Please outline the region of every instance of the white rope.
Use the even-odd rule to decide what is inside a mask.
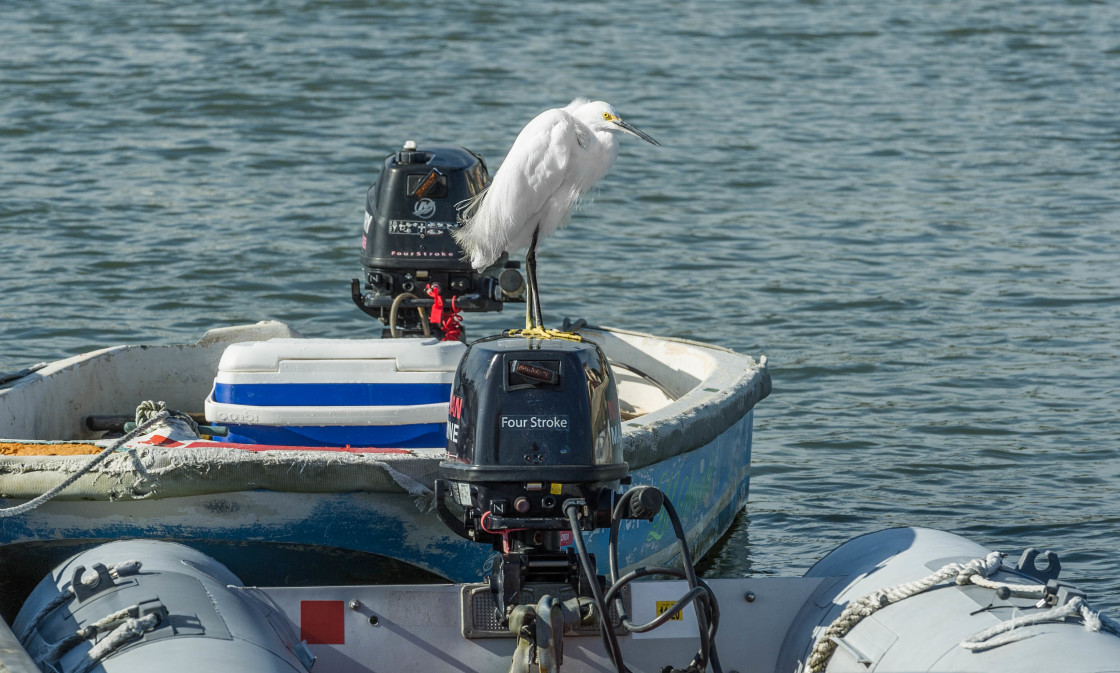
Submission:
[[[161,619],[158,614],[152,613],[140,618],[128,618],[89,650],[86,661],[77,673],[86,673],[94,667],[103,659],[111,654],[117,649],[131,640],[157,627]]]
[[[108,568],[111,576],[119,579],[120,577],[137,574],[142,566],[142,562],[138,560],[130,560],[116,563]]]
[[[78,630],[70,634],[53,645],[42,657],[37,659],[37,663],[45,663],[52,664],[58,661],[69,651],[82,642],[90,639],[101,633],[116,627],[129,618],[129,614],[132,608],[124,608]]]
[[[985,579],[1000,567],[1003,555],[998,552],[992,552],[982,559],[974,559],[964,563],[950,563],[925,578],[877,590],[848,604],[841,613],[824,631],[817,641],[808,659],[808,669],[810,673],[819,673],[824,670],[837,646],[837,640],[845,635],[863,619],[886,606],[925,591],[944,581],[951,579],[958,585],[977,583],[973,578],[977,578],[991,584],[998,584]],[[1006,585],[1011,586],[1027,586],[1023,585]]]
[[[152,426],[169,416],[166,411],[162,411],[147,420],[106,448],[88,463],[59,484],[33,499],[16,506],[0,509],[0,518],[15,516],[31,511],[55,497],[62,491],[81,477],[92,470],[128,441],[144,433]]]
[[[144,423],[158,413],[166,411],[169,416],[183,420],[191,427],[191,431],[196,435],[199,435],[198,427],[198,423],[186,413],[180,411],[167,408],[166,402],[160,401],[145,400],[140,403],[136,409],[135,414],[135,421],[137,425]]]
[[[1071,616],[1080,615],[1087,630],[1095,632],[1100,630],[1101,622],[1098,613],[1093,612],[1081,596],[1077,596],[1065,604],[1040,612],[1026,615],[1003,622],[980,632],[960,642],[962,648],[976,652],[984,651],[1027,638],[1034,634],[1021,631],[1014,633],[1010,631],[1024,627],[1049,622],[1059,622]]]
[[[1012,595],[1023,597],[1040,597],[1046,594],[1046,585],[1035,584],[1031,585],[1025,584],[1013,584],[991,580],[979,575],[973,575],[970,579],[971,583],[982,587],[996,590],[1001,589],[1008,589]]]

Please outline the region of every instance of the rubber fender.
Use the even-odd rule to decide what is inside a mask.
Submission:
[[[954,577],[938,582],[928,589],[880,607],[840,635],[824,633],[849,603],[873,593],[929,578],[953,563],[961,564],[988,557],[990,550],[955,534],[924,528],[895,528],[857,537],[839,546],[810,569],[805,576],[827,578],[815,595],[805,604],[788,633],[779,658],[779,670],[814,670],[809,662],[818,642],[827,639],[837,645],[819,669],[830,672],[907,671],[986,673],[993,671],[1087,673],[1120,671],[1120,637],[1106,629],[1090,632],[1080,617],[1016,627],[1013,642],[974,652],[961,644],[989,629],[1025,615],[1039,615],[1051,606],[1035,607],[1040,598],[1015,595],[970,583],[958,586]],[[1038,578],[1017,571],[1012,562],[1003,562],[989,578],[1001,583],[1041,587]]]
[[[314,661],[294,626],[254,590],[241,588],[241,581],[222,564],[191,548],[177,543],[149,540],[130,540],[109,543],[75,555],[57,567],[37,585],[22,607],[12,629],[41,668],[59,673],[86,673],[94,669],[108,673],[173,673],[211,670],[262,673],[307,673]]]

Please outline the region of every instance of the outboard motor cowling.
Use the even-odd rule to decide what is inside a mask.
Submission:
[[[411,142],[403,149],[386,156],[377,182],[367,191],[361,262],[371,277],[369,281],[388,293],[398,284],[406,291],[414,290],[406,284],[416,280],[416,274],[400,273],[405,270],[427,270],[434,280],[446,279],[447,289],[462,292],[470,289],[470,275],[473,270],[450,235],[459,226],[457,205],[479,194],[489,182],[489,175],[481,157],[461,147],[434,147],[419,149]]]
[[[597,345],[586,342],[508,338],[474,343],[461,362],[453,384],[448,423],[448,458],[440,467],[440,477],[449,489],[440,510],[454,519],[451,527],[465,531],[465,537],[481,541],[495,541],[499,531],[512,529],[567,530],[568,523],[559,505],[568,497],[584,498],[595,515],[586,519],[585,531],[609,522],[609,501],[601,504],[629,471],[621,453],[621,428],[616,385],[607,360]]]
[[[438,287],[441,300],[454,301],[456,309],[466,311],[500,311],[504,301],[518,299],[525,285],[519,271],[503,257],[491,268],[481,271],[473,269],[451,234],[461,226],[459,214],[469,200],[479,195],[490,181],[483,158],[465,148],[436,146],[421,148],[411,141],[385,158],[378,179],[367,191],[361,257],[366,282],[352,280],[351,293],[355,304],[365,312],[389,324],[392,304],[399,298],[398,308],[423,308],[433,304],[426,291],[429,286]],[[400,326],[407,335],[419,334],[422,326],[415,310],[401,311]]]

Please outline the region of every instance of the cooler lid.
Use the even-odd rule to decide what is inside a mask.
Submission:
[[[454,371],[467,348],[462,342],[431,339],[307,339],[279,338],[266,341],[234,343],[225,349],[219,364],[219,372],[279,372],[281,362],[299,360],[335,361],[344,360],[393,360],[397,371]]]

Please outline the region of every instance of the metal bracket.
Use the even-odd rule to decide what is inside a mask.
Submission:
[[[116,585],[107,567],[101,563],[96,563],[89,569],[97,575],[83,579],[87,569],[83,566],[78,566],[72,574],[71,585],[74,596],[79,603],[108,588]]]
[[[1061,565],[1057,553],[1049,550],[1042,552],[1034,548],[1027,548],[1022,554],[1017,566],[1018,571],[1044,582],[1057,579],[1060,573]],[[1040,569],[1035,565],[1035,560],[1042,553],[1047,563],[1045,569]]]
[[[1083,599],[1086,598],[1085,592],[1071,585],[1052,579],[1046,582],[1045,594],[1035,607],[1043,607],[1044,605],[1052,607],[1057,607],[1065,605],[1075,598],[1079,597]]]
[[[511,638],[516,636],[507,623],[503,625],[489,583],[463,585],[461,593],[461,618],[462,636],[468,639]],[[569,600],[577,595],[567,585],[555,584],[530,584],[523,587],[522,604],[531,612],[533,605],[546,595],[556,596],[558,600]],[[581,637],[597,637],[601,635],[598,623],[590,625],[578,624],[564,631],[566,636]],[[611,605],[609,619],[614,631],[618,636],[629,633],[622,625],[616,606]],[[631,611],[630,585],[623,587],[621,595],[626,610]]]
[[[166,623],[169,615],[169,611],[158,597],[149,600],[141,601],[129,611],[130,617],[139,618],[152,614],[158,615],[161,624]]]

